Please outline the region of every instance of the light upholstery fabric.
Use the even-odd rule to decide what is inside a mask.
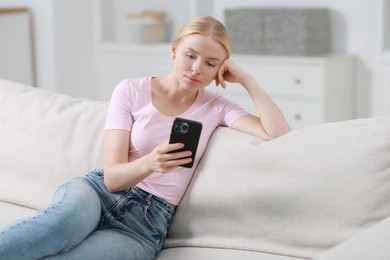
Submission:
[[[0,227],[2,227],[16,220],[21,218],[26,217],[36,212],[36,210],[34,209],[29,208],[17,205],[10,203],[0,201],[0,207],[1,211],[0,216]]]
[[[0,159],[1,170],[0,175],[0,201],[4,201],[22,205],[33,208],[42,208],[48,205],[54,192],[60,185],[74,176],[86,174],[89,169],[103,167],[103,141],[105,114],[107,103],[91,101],[84,99],[74,99],[68,96],[22,85],[4,80],[0,80],[0,136],[1,140]]]
[[[390,215],[390,117],[381,117],[324,124],[296,131],[277,139],[263,143],[254,137],[225,128],[218,129],[212,139],[188,191],[177,211],[165,244],[166,248],[182,246],[226,248],[250,250],[307,258],[313,258],[333,246],[369,227]]]
[[[390,236],[390,216],[388,218],[378,223],[372,227],[359,233],[355,236],[329,250],[322,254],[314,260],[334,260],[338,259],[347,260],[366,260],[370,259],[377,260],[390,260],[390,250],[389,246]]]
[[[299,258],[287,256],[258,252],[254,252],[241,250],[223,249],[213,248],[186,247],[181,247],[177,248],[169,248],[164,250],[158,255],[157,260],[170,260],[174,259],[189,260],[304,260],[303,258]]]

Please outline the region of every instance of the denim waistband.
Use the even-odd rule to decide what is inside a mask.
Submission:
[[[175,208],[163,199],[148,192],[141,189],[136,186],[135,186],[131,188],[132,192],[137,194],[139,198],[142,198],[147,204],[152,205],[158,208],[160,208],[160,207],[168,212],[170,215],[171,217],[174,213],[175,212]]]

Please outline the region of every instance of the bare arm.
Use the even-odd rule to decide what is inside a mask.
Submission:
[[[154,172],[166,173],[174,169],[179,165],[191,162],[191,158],[187,158],[192,154],[188,151],[173,153],[168,152],[179,149],[183,147],[183,144],[179,143],[173,144],[164,143],[158,146],[150,153],[131,162],[128,161],[130,142],[130,132],[123,130],[106,130],[105,135],[104,153],[105,163],[105,184],[108,190],[113,192],[132,187]]]
[[[216,83],[221,85],[225,88],[226,86],[225,81],[240,84],[247,90],[253,101],[258,112],[259,116],[249,115],[244,116],[238,119],[233,123],[232,128],[236,129],[243,132],[258,136],[264,139],[269,140],[285,134],[291,131],[291,129],[284,116],[278,107],[265,91],[260,86],[252,76],[244,71],[229,59],[227,59],[221,66],[218,72]]]

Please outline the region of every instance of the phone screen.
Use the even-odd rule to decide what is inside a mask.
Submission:
[[[172,152],[191,150],[192,154],[191,156],[192,160],[191,163],[181,165],[182,167],[191,168],[194,162],[197,149],[202,128],[202,124],[200,122],[181,118],[175,118],[172,127],[171,132],[170,139],[169,143],[177,143],[179,142],[184,143],[184,148]]]

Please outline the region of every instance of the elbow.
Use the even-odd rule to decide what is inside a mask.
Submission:
[[[117,184],[115,181],[111,180],[104,179],[104,184],[108,192],[109,191],[110,193],[114,193],[122,190],[126,188],[121,185]]]
[[[267,141],[280,137],[289,133],[292,131],[291,128],[287,122],[288,121],[284,121],[277,123],[275,123],[275,122],[271,124],[269,123],[265,125],[261,120],[262,119],[258,120],[258,124],[254,127],[255,132],[255,136],[256,135],[263,139]]]
[[[104,180],[104,184],[107,190],[112,193],[112,192],[116,192],[117,191],[115,187],[109,179],[110,178],[105,178]]]
[[[275,138],[283,136],[291,132],[293,130],[290,128],[291,127],[287,125],[287,126],[282,129],[281,130],[276,136]]]
[[[283,136],[291,132],[292,131],[290,127],[288,126],[284,128],[271,134],[267,134],[267,135],[264,139],[267,141]]]
[[[106,168],[105,170],[104,179],[104,184],[106,188],[109,192],[115,192],[119,191],[119,188],[114,179],[109,169]]]
[[[139,176],[138,175],[129,173],[129,171],[120,167],[119,168],[115,165],[110,166],[106,167],[105,171],[104,180],[104,184],[106,188],[109,192],[116,192],[124,190],[134,186],[138,183],[144,178],[145,178],[143,175]]]

